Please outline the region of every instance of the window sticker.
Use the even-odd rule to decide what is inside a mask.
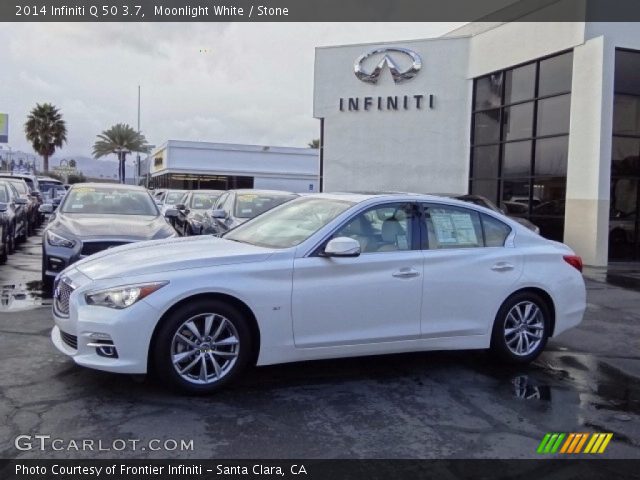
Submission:
[[[431,212],[431,217],[438,242],[442,244],[477,244],[477,238],[471,215],[464,213],[441,213]]]
[[[242,208],[241,213],[245,214],[249,214],[252,213],[252,209],[250,208],[248,209],[243,209]]]
[[[71,208],[74,209],[82,209],[84,205],[82,204],[72,204]]]

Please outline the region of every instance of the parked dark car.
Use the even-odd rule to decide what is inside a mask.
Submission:
[[[51,290],[55,276],[69,265],[80,259],[109,248],[143,240],[162,239],[177,236],[175,229],[164,218],[147,190],[142,187],[111,184],[84,183],[72,186],[56,211],[51,204],[46,204],[41,207],[41,212],[52,214],[43,234],[42,279],[46,290]]]
[[[14,186],[21,198],[23,198],[26,202],[25,210],[27,221],[27,236],[33,234],[35,230],[40,224],[40,215],[38,211],[40,203],[40,199],[38,195],[34,194],[31,190],[27,182],[22,177],[14,176],[0,176],[0,180],[8,181]]]
[[[211,217],[205,214],[212,210],[216,200],[225,192],[220,190],[196,190],[186,192],[180,200],[173,207],[177,213],[171,216],[176,230],[184,236],[200,235],[211,231]],[[165,212],[172,208],[170,205]],[[169,190],[167,197],[172,193]]]
[[[3,225],[2,242],[5,246],[5,251],[9,254],[14,252],[18,242],[26,240],[27,236],[28,224],[26,209],[26,201],[15,188],[11,182],[0,179],[0,215]]]
[[[210,217],[211,230],[204,232],[220,235],[231,229],[264,212],[298,197],[295,193],[281,191],[267,190],[259,190],[244,189],[240,190],[229,190],[219,197],[213,209],[206,214]]]
[[[511,209],[501,209],[490,200],[485,197],[480,195],[470,194],[461,195],[457,194],[445,194],[441,195],[478,205],[503,214],[536,233],[540,234],[540,228],[527,219],[513,214],[511,213]]]

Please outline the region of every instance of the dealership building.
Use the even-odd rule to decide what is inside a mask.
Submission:
[[[640,30],[636,23],[520,22],[506,23],[472,23],[438,38],[316,48],[313,115],[321,121],[320,178],[321,190],[395,190],[430,193],[470,193],[483,195],[513,214],[526,217],[538,225],[545,236],[563,241],[576,250],[588,265],[603,266],[614,260],[640,261],[639,201],[640,197]]]
[[[145,161],[148,187],[155,188],[198,189],[218,189],[223,190],[241,188],[272,189],[296,192],[318,192],[318,149],[307,148],[281,147],[170,140],[153,150]]]

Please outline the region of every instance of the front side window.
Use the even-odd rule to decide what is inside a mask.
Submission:
[[[423,214],[426,227],[426,237],[428,249],[474,248],[484,246],[483,236],[479,213],[473,210],[454,206],[433,204],[424,206]]]
[[[403,204],[389,204],[382,206],[378,206],[356,216],[336,232],[332,237],[350,237],[360,242],[361,253],[385,252],[390,251],[403,251],[411,249],[412,227],[413,214],[411,205]]]
[[[7,203],[9,200],[9,198],[6,186],[2,185],[1,187],[0,185],[0,202],[3,203]]]

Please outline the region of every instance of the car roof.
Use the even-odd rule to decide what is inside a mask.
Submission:
[[[277,190],[259,189],[232,189],[228,192],[232,192],[244,194],[249,194],[253,193],[254,194],[289,195],[299,195],[293,192]]]
[[[124,184],[114,183],[85,182],[87,183],[78,183],[71,186],[72,189],[77,187],[88,188],[98,188],[111,189],[115,188],[136,191],[140,191],[147,192],[146,188],[141,186]]]

